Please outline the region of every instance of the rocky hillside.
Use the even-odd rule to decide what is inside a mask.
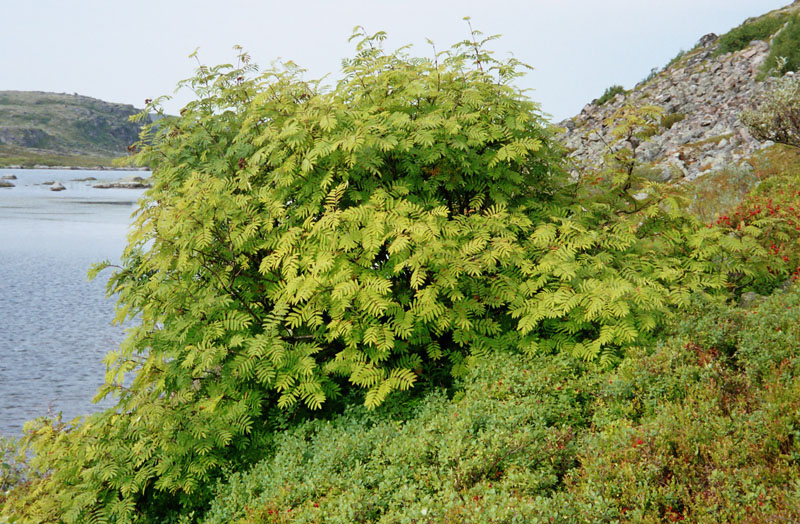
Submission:
[[[559,123],[566,131],[564,141],[577,161],[583,163],[597,162],[602,156],[610,131],[603,122],[624,104],[651,104],[659,106],[665,111],[661,131],[640,147],[637,158],[661,172],[663,180],[683,176],[690,180],[705,172],[743,162],[758,149],[765,146],[751,137],[739,119],[741,111],[749,107],[764,88],[764,64],[770,53],[771,42],[786,24],[782,21],[800,10],[800,3],[796,3],[758,18],[749,20],[734,31],[744,35],[767,17],[778,22],[776,32],[743,45],[742,49],[731,52],[721,52],[721,38],[713,34],[705,35],[692,50],[680,55],[662,70],[653,72],[650,77],[628,92],[620,93],[601,105],[597,100],[585,106],[579,115]]]
[[[138,139],[139,125],[129,122],[129,117],[140,111],[130,105],[115,104],[83,96],[38,92],[12,91],[0,91],[0,165],[23,163],[25,159],[40,159],[44,163],[49,163],[46,159],[61,160],[67,164],[75,164],[69,160],[84,159],[85,163],[106,163],[110,159],[125,154],[128,146]]]

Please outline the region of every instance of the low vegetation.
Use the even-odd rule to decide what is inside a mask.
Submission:
[[[731,165],[721,169],[711,170],[709,164],[709,169],[700,177],[690,183],[692,199],[689,210],[702,221],[706,223],[712,223],[719,217],[729,212],[741,203],[747,196],[761,181],[759,170],[748,165],[739,166]]]
[[[800,288],[743,308],[699,299],[665,333],[664,342],[630,349],[614,371],[601,372],[564,355],[541,355],[530,358],[502,353],[459,383],[452,401],[436,391],[421,401],[406,421],[356,408],[330,422],[309,422],[283,434],[272,455],[246,472],[235,474],[222,484],[203,522],[210,524],[261,522],[370,522],[632,522],[787,522],[800,518],[797,429],[800,425]]]
[[[119,156],[103,156],[70,154],[32,149],[13,146],[0,145],[0,167],[18,166],[25,168],[32,168],[36,166],[46,166],[51,167],[55,166],[78,167],[111,167],[123,157]]]
[[[767,40],[773,35],[785,24],[788,19],[788,15],[784,13],[779,13],[772,15],[764,16],[747,22],[733,29],[719,38],[716,49],[714,53],[716,56],[741,50],[748,46],[753,40]]]
[[[687,116],[683,113],[676,112],[662,115],[660,119],[660,124],[662,128],[667,129],[671,129],[673,125],[679,122],[684,120]]]
[[[769,54],[762,67],[765,72],[775,74],[779,76],[791,71],[794,72],[800,70],[800,15],[794,15],[788,21],[785,26],[775,37],[772,43]]]
[[[625,94],[626,90],[622,86],[618,85],[614,85],[607,88],[604,92],[602,96],[595,101],[595,105],[600,106],[605,104],[614,98],[619,94]]]

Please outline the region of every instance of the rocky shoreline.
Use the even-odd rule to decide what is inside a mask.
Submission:
[[[147,189],[152,187],[152,181],[149,177],[145,178],[137,176],[130,176],[116,180],[108,181],[103,181],[91,176],[73,179],[69,182],[99,182],[90,186],[95,189]],[[34,185],[39,185],[50,186],[49,189],[55,192],[67,190],[67,187],[59,181],[49,180]],[[0,188],[13,188],[17,186],[10,180],[17,180],[16,176],[12,174],[5,174],[0,177]]]
[[[0,169],[26,170],[30,169],[41,170],[66,170],[89,171],[149,171],[149,168],[145,167],[109,166],[55,166],[41,165],[37,164],[32,166],[14,165],[10,165],[0,166]]]

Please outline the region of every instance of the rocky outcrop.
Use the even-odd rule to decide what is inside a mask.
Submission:
[[[596,163],[601,157],[611,134],[604,121],[624,104],[644,105],[649,104],[660,106],[674,123],[665,120],[666,127],[650,140],[641,145],[638,151],[639,160],[660,170],[664,179],[682,176],[692,179],[707,171],[719,168],[738,162],[760,148],[762,144],[751,137],[739,119],[741,111],[749,107],[763,89],[763,83],[756,78],[769,52],[769,43],[757,40],[741,51],[714,57],[717,37],[712,34],[703,37],[694,49],[625,95],[621,94],[604,105],[587,104],[577,117],[559,123],[566,130],[564,141],[575,159],[583,163]]]
[[[119,188],[126,189],[141,189],[150,188],[151,186],[150,182],[146,179],[134,176],[111,182],[96,184],[91,187],[101,189]]]

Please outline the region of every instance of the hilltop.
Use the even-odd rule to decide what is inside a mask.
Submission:
[[[113,159],[126,154],[128,146],[137,140],[140,126],[129,121],[129,117],[141,111],[131,105],[111,103],[85,96],[53,93],[18,91],[0,91],[0,166],[22,165],[30,167],[37,164],[51,166],[57,165],[90,167],[99,165],[110,166]]]

